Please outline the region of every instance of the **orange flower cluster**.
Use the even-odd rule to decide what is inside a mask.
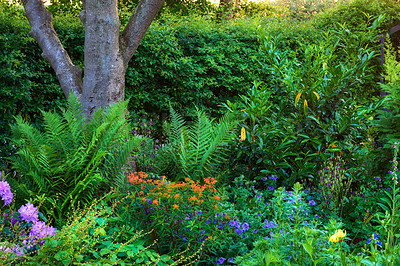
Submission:
[[[148,176],[149,175],[144,172],[138,172],[140,173],[135,172],[133,173],[131,173],[128,177],[129,182],[133,184],[136,184],[144,182],[144,179],[148,177]]]
[[[149,178],[148,174],[141,172],[134,172],[127,177],[130,183],[131,183],[138,189],[137,193],[143,197],[141,200],[146,203],[146,197],[154,199],[152,205],[159,205],[163,200],[167,200],[174,209],[178,209],[184,203],[191,205],[198,203],[203,203],[210,200],[219,201],[220,197],[215,195],[216,190],[214,186],[217,182],[215,178],[209,177],[204,179],[204,183],[203,185],[188,178],[185,179],[185,182],[166,182],[164,176],[162,180]],[[216,204],[213,208],[218,208]]]

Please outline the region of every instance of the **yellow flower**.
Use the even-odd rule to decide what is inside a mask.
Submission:
[[[330,242],[335,243],[339,242],[338,236],[335,234],[331,236],[329,240]]]
[[[335,233],[339,239],[339,241],[343,240],[345,238],[346,234],[345,230],[344,232],[341,230],[337,230]]]
[[[338,230],[336,230],[334,235],[331,236],[329,240],[330,242],[335,243],[342,241],[346,236],[346,231]]]
[[[240,141],[244,141],[246,138],[246,132],[244,127],[242,127],[241,130],[241,136]]]

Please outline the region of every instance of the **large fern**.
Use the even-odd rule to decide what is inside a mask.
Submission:
[[[169,127],[168,136],[169,143],[160,149],[158,153],[155,169],[160,173],[170,172],[175,175],[177,179],[185,177],[189,177],[195,180],[199,180],[203,177],[210,176],[214,176],[220,169],[221,164],[226,160],[226,150],[229,142],[232,138],[238,122],[231,116],[226,115],[217,122],[210,120],[203,111],[197,110],[196,118],[193,124],[188,126],[186,125],[182,116],[175,112],[171,106],[170,110],[171,116],[171,123]]]
[[[84,203],[90,202],[98,194],[107,190],[109,186],[115,182],[132,150],[140,146],[140,139],[134,137],[126,119],[127,111],[126,112],[127,102],[122,102],[103,110],[99,109],[89,122],[82,113],[82,107],[77,98],[71,95],[67,110],[62,110],[62,115],[51,112],[42,112],[44,125],[44,132],[39,131],[20,117],[16,117],[16,125],[12,126],[13,143],[18,149],[17,153],[11,160],[13,169],[21,176],[15,183],[19,184],[19,190],[32,197],[45,195],[47,200],[43,206],[55,218],[61,222],[72,206],[79,202]],[[54,212],[49,211],[55,206]]]

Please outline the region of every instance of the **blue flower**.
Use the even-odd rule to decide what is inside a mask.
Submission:
[[[273,191],[274,189],[274,187],[270,185],[268,187],[269,190]]]
[[[243,230],[239,228],[236,228],[235,231],[238,235],[241,235],[243,232]]]
[[[246,222],[244,222],[242,226],[242,228],[245,232],[246,231],[249,229],[249,224]]]
[[[220,258],[216,261],[217,266],[218,265],[222,265],[226,259],[222,257]]]
[[[382,242],[379,240],[376,242],[377,246],[382,246]]]
[[[312,200],[308,203],[312,206],[316,205],[315,201],[313,200]]]
[[[263,226],[267,228],[273,228],[277,225],[272,221],[269,221],[269,223],[267,219],[264,221],[264,225]]]
[[[234,259],[232,256],[229,260],[230,263],[233,263],[233,259]]]
[[[252,232],[257,233],[259,231],[256,229]]]

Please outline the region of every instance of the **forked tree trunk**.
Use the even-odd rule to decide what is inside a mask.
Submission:
[[[141,0],[123,32],[120,33],[120,23],[118,15],[117,0],[83,0],[83,9],[80,14],[80,18],[85,27],[85,47],[84,51],[85,75],[82,81],[82,69],[74,65],[61,43],[52,25],[52,14],[46,10],[41,0],[23,0],[26,16],[31,26],[30,34],[39,44],[43,51],[42,56],[50,63],[56,74],[64,94],[68,97],[70,92],[74,93],[82,103],[86,116],[90,118],[99,107],[105,108],[125,98],[125,74],[128,63],[154,18],[162,6],[165,0]]]

